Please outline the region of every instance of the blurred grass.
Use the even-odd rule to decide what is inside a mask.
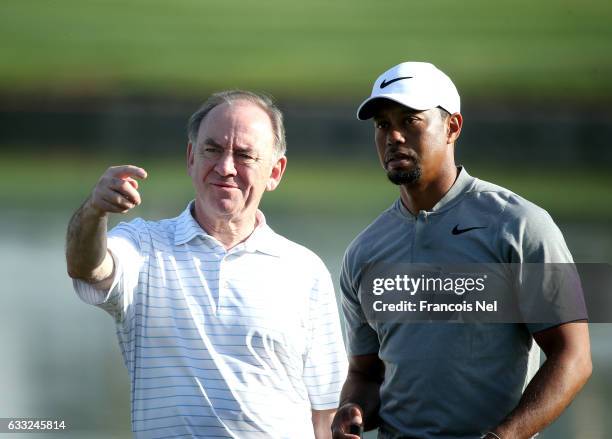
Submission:
[[[464,95],[476,98],[516,98],[607,99],[612,98],[612,59],[609,55],[612,39],[612,2],[605,0],[542,0],[538,1],[438,0],[429,2],[352,0],[293,2],[282,0],[211,0],[143,1],[94,0],[85,2],[74,0],[2,0],[0,10],[0,92],[93,95],[124,94],[188,94],[232,87],[265,89],[282,98],[345,97],[365,94],[378,73],[402,60],[432,60],[451,75]]]
[[[397,189],[387,181],[376,160],[369,161],[291,160],[282,183],[277,190],[264,196],[263,209],[267,212],[284,212],[294,215],[365,216],[374,217],[391,204],[397,196]],[[33,154],[27,155],[5,154],[0,157],[0,201],[4,209],[25,210],[45,212],[72,212],[87,196],[108,165],[129,162],[125,160],[117,161],[110,157],[78,157],[58,154],[48,158]],[[522,168],[520,173],[498,165],[478,164],[467,168],[472,175],[504,186],[548,210],[555,219],[603,222],[612,222],[612,175],[605,169]],[[147,169],[150,177],[140,185],[144,204],[134,214],[152,217],[173,216],[181,211],[194,194],[183,164],[178,160],[148,160],[131,162]]]

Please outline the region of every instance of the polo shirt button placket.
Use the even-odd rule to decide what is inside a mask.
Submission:
[[[226,265],[228,256],[232,254],[224,249],[223,248],[223,252],[219,254],[220,257],[218,263],[219,264],[218,273],[217,285],[218,289],[217,310],[217,314],[220,315],[221,313],[223,298],[227,295],[228,285],[224,275],[224,266]]]
[[[425,228],[428,222],[428,213],[424,211],[419,211],[419,212],[415,219],[414,244],[413,255],[418,259],[420,259],[421,250],[426,247],[422,244],[423,240],[422,237],[425,232]],[[413,256],[413,261],[415,260]]]
[[[422,240],[421,249],[424,250],[430,250],[432,246],[431,243],[432,238],[431,229],[432,226],[429,219],[431,215],[431,212],[423,212],[423,227],[427,229],[427,231],[423,230],[423,235],[425,239]]]

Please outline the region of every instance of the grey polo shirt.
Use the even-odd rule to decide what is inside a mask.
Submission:
[[[379,262],[394,263],[513,263],[572,262],[572,258],[560,231],[546,211],[504,188],[472,177],[463,168],[459,168],[459,175],[449,192],[429,211],[422,211],[415,217],[398,200],[357,236],[346,251],[341,274],[342,304],[346,324],[347,346],[350,355],[378,354],[385,365],[385,378],[380,390],[381,403],[380,414],[383,429],[401,432],[401,437],[428,438],[474,438],[498,424],[517,404],[524,388],[538,366],[539,352],[534,356],[532,333],[544,329],[548,325],[502,324],[479,323],[469,324],[420,323],[402,324],[366,320],[359,294],[362,271],[366,265]],[[466,233],[452,234],[454,227],[460,228],[479,227]]]

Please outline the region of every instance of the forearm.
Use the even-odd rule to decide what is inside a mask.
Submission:
[[[71,277],[83,279],[92,282],[99,282],[112,274],[112,258],[108,255],[106,238],[107,228],[107,214],[91,207],[89,197],[72,217],[68,226],[66,242],[66,256],[68,272]]]
[[[547,359],[527,387],[518,405],[497,428],[493,430],[501,439],[512,438],[529,438],[542,430],[556,419],[571,402],[586,382],[591,374],[591,366],[590,357],[578,356],[567,353],[561,353]]]
[[[312,410],[312,420],[315,437],[317,439],[331,439],[331,424],[336,411],[334,408],[329,410]]]
[[[361,408],[363,415],[364,430],[370,430],[376,428],[379,423],[378,413],[380,405],[379,388],[380,390],[380,382],[371,379],[359,373],[353,373],[349,372],[341,393],[340,402],[341,407],[346,404],[356,404]]]

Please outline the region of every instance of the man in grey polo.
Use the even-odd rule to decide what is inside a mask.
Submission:
[[[357,115],[360,120],[374,119],[377,153],[390,181],[399,186],[401,196],[353,241],[346,252],[341,273],[341,284],[350,362],[348,376],[343,388],[340,407],[331,426],[334,438],[354,439],[352,424],[362,425],[367,430],[379,427],[379,438],[529,438],[556,419],[586,382],[591,372],[590,348],[587,324],[583,321],[562,321],[558,324],[464,324],[422,323],[402,324],[373,320],[363,312],[364,268],[376,263],[462,264],[467,263],[564,263],[573,261],[562,235],[546,211],[506,189],[470,176],[464,167],[455,165],[454,145],[462,129],[459,94],[449,77],[430,63],[405,62],[385,72],[375,81],[371,95],[360,107]],[[536,373],[531,355],[533,340],[546,354],[546,361]]]

